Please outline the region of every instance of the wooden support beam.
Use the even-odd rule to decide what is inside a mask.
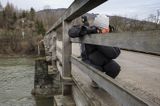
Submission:
[[[71,58],[73,64],[74,64],[90,77],[92,79],[102,88],[114,97],[121,105],[126,106],[151,106],[151,104],[147,101],[146,101],[132,93],[126,89],[125,89],[113,79],[101,72],[89,65],[72,56],[72,60]]]
[[[68,35],[68,31],[70,27],[71,22],[70,24],[70,22],[63,21],[63,42],[62,46],[63,44],[62,49],[63,47],[62,52],[62,67],[63,65],[62,70],[62,77],[72,77],[71,74],[71,55],[72,45],[70,41],[70,39]],[[66,85],[64,84],[66,83],[62,84],[62,90],[63,88],[62,94],[65,95],[70,95],[72,90],[72,89],[71,85]]]

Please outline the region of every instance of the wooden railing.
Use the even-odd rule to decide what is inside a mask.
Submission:
[[[51,34],[49,33],[55,32],[56,34],[56,29],[61,26],[62,26],[63,33],[62,48],[57,48],[57,56],[60,62],[61,64],[62,62],[62,67],[63,68],[59,67],[58,68],[61,74],[61,78],[63,79],[62,90],[62,95],[71,95],[72,93],[72,85],[74,82],[71,71],[72,64],[74,64],[90,77],[92,79],[102,88],[113,96],[118,102],[124,106],[147,106],[149,105],[148,101],[146,101],[139,97],[135,95],[129,91],[125,89],[114,80],[102,73],[96,69],[90,66],[79,59],[71,55],[72,49],[72,42],[77,43],[86,43],[100,45],[108,45],[107,43],[108,41],[107,36],[94,35],[90,35],[80,39],[78,38],[74,39],[70,39],[68,35],[68,31],[71,26],[71,22],[76,18],[82,15],[92,9],[103,3],[108,0],[75,0],[71,5],[66,11],[62,17],[60,17],[58,21],[47,31],[46,35]]]

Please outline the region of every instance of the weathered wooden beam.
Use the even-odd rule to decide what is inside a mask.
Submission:
[[[144,100],[138,96],[137,96],[126,89],[125,89],[113,79],[101,72],[87,64],[86,64],[78,59],[72,56],[72,59],[71,60],[73,64],[74,64],[90,77],[102,88],[114,97],[121,105],[126,106],[150,106],[150,103],[149,102]]]
[[[73,77],[63,77],[62,72],[62,67],[59,62],[58,60],[57,63],[57,67],[61,77],[61,79],[63,83],[63,84],[68,85],[73,85],[74,83],[73,79],[71,78]]]
[[[50,33],[53,30],[60,26],[64,20],[69,21],[71,21],[76,18],[91,10],[101,4],[105,2],[106,1],[108,0],[75,0],[71,5],[66,11],[62,17],[60,18],[59,19],[47,32],[46,34]]]
[[[74,86],[72,87],[73,97],[77,106],[100,106],[98,103],[93,103],[92,104],[93,100],[87,98],[85,94],[83,94],[83,92],[76,86]],[[98,104],[99,105],[97,105],[97,104]]]
[[[108,0],[75,0],[67,10],[64,15],[63,18],[64,20],[71,21],[76,18],[80,16],[89,11],[98,6]]]
[[[85,35],[84,37],[76,38],[71,38],[72,43],[83,43],[90,44],[101,45],[108,46],[112,46],[114,45],[110,45],[110,39],[108,39],[110,35],[111,36],[113,35],[111,34],[107,34],[109,35],[104,34],[106,35],[102,34],[94,34],[90,35]]]
[[[160,55],[160,41],[159,43],[160,37],[160,31],[156,30],[158,31],[150,31],[132,32],[114,33],[102,34],[98,34],[86,35],[83,37],[77,38],[73,38],[70,40],[74,43],[83,43],[99,45],[109,46],[113,46],[118,47],[122,49],[129,50],[137,51],[140,52],[153,54]]]
[[[72,45],[70,41],[70,39],[67,32],[68,32],[68,31],[70,27],[70,23],[65,21],[63,23],[63,41],[62,46],[63,44],[62,49],[62,60],[63,64],[62,62],[63,66],[63,71],[64,71],[63,75],[67,77],[70,77],[71,73],[71,64],[70,59],[71,61],[70,57],[71,58]]]
[[[92,82],[90,77],[79,69],[76,65],[72,64],[72,71],[73,79],[77,88],[78,88],[75,93],[79,91],[78,97],[76,97],[77,95],[75,94],[74,98],[77,106],[119,106],[118,102],[107,92],[104,91],[106,90],[100,89],[96,89],[91,86]],[[73,94],[74,96],[74,92],[73,90]]]
[[[92,98],[89,94],[88,96],[89,92],[91,94],[93,93],[88,90],[88,89],[83,90],[85,89],[81,86],[84,85],[79,82],[81,81],[78,82],[74,77],[73,79],[75,83],[77,85],[72,87],[73,89],[72,90],[73,94],[73,98],[74,98],[77,105],[80,106],[78,105],[83,106],[102,106],[100,105],[101,103],[92,96]],[[86,92],[84,91],[86,90]]]
[[[72,77],[71,74],[71,59],[72,45],[70,41],[70,39],[68,35],[68,31],[70,27],[71,22],[70,24],[70,22],[63,21],[63,42],[62,46],[63,44],[62,49],[63,47],[62,52],[62,77]],[[63,89],[62,92],[63,95],[68,95],[68,94],[70,95],[72,90],[72,86],[70,85],[66,85],[64,84],[66,83],[62,84]]]

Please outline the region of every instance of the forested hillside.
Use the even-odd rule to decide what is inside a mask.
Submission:
[[[6,6],[1,8],[0,15],[0,54],[13,54],[11,55],[18,54],[31,54],[31,55],[36,53],[36,48],[37,48],[36,44],[38,40],[40,40],[45,33],[45,29],[42,21],[37,19],[35,10],[32,7],[29,11],[19,10],[12,5],[13,4],[8,3]]]

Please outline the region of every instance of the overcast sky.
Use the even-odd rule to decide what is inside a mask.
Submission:
[[[156,11],[159,10],[160,10],[160,0],[108,0],[110,1],[106,2],[100,6],[89,12],[92,13],[101,13],[109,15],[119,15],[128,17],[133,18],[144,19],[148,17],[150,13],[151,14],[156,14]],[[66,8],[74,1],[72,0],[0,0],[1,3],[4,7],[8,1],[9,2],[15,5],[17,8],[22,9],[30,9],[32,7],[36,9],[37,11],[49,7],[54,9],[57,8]]]

